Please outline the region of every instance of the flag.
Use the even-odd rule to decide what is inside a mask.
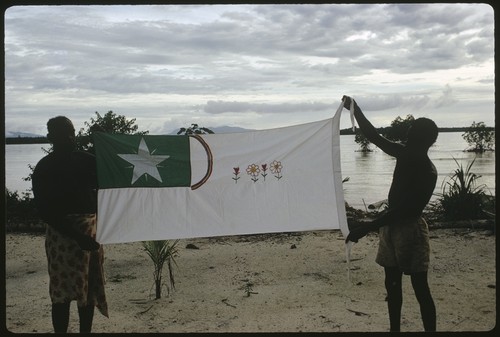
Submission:
[[[110,243],[264,233],[340,229],[345,236],[348,232],[341,178],[339,125],[341,106],[334,117],[330,119],[298,125],[273,129],[225,134],[181,135],[131,135],[96,133],[94,138],[98,173],[98,209],[97,242]]]

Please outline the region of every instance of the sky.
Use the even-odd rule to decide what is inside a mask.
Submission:
[[[70,117],[77,131],[98,112],[102,115],[109,111],[135,119],[140,131],[149,130],[149,134],[167,134],[194,123],[206,127],[234,126],[249,129],[267,129],[317,121],[332,117],[345,94],[352,96],[375,127],[388,126],[397,116],[429,117],[441,127],[466,126],[481,121],[492,127],[495,123],[494,50],[494,9],[486,4],[327,4],[251,5],[13,6],[4,11],[5,85],[5,131],[45,135],[47,119],[59,115]],[[350,117],[345,113],[341,120],[341,128],[350,127]]]

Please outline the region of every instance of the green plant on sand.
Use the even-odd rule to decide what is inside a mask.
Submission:
[[[475,161],[473,160],[465,167],[454,158],[453,158],[458,166],[448,178],[443,181],[442,190],[437,205],[446,220],[463,220],[478,219],[489,213],[486,209],[490,209],[492,201],[486,193],[486,184],[477,185],[477,181],[481,176],[470,171]]]
[[[171,289],[175,289],[175,283],[173,269],[173,264],[177,265],[175,261],[175,257],[178,252],[177,246],[178,240],[171,242],[167,240],[156,240],[154,241],[146,241],[142,242],[144,248],[146,252],[151,259],[154,265],[154,274],[153,272],[155,288],[155,299],[161,298],[162,280],[162,274],[165,261],[167,264],[169,275],[170,285]]]

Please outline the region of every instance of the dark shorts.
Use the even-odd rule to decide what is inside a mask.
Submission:
[[[430,252],[428,226],[424,219],[418,218],[391,226],[384,226],[379,229],[379,239],[380,239],[376,262],[383,267],[398,267],[403,273],[408,274],[427,271],[429,266]]]

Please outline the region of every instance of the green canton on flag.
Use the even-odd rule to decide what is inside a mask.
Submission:
[[[94,135],[98,176],[99,189],[133,187],[186,187],[191,185],[190,147],[188,136],[158,135],[135,135],[109,134],[99,132]]]

